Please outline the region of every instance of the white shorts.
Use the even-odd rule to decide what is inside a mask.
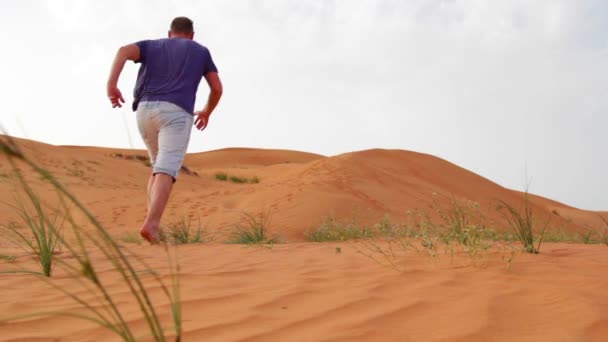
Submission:
[[[162,101],[146,101],[138,103],[137,114],[137,121],[139,130],[148,151],[153,171],[153,174],[162,173],[170,175],[175,180],[182,165],[187,150],[194,119],[193,115],[174,104]]]

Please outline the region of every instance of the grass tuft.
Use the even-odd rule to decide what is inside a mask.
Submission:
[[[228,179],[228,175],[226,173],[220,172],[221,173],[216,173],[215,175],[215,179],[222,181],[226,181]]]
[[[144,240],[141,236],[140,234],[131,232],[127,232],[129,233],[125,233],[119,238],[121,242],[129,243],[140,244],[144,242]]]
[[[602,221],[604,222],[605,226],[603,231],[601,234],[601,242],[608,246],[608,219],[604,218],[603,216],[599,215]]]
[[[247,183],[248,181],[248,179],[243,177],[234,176],[230,176],[229,179],[231,182],[240,184]]]
[[[20,171],[21,165],[17,166],[17,162],[28,166],[56,190],[60,195],[64,218],[71,228],[73,239],[60,239],[66,257],[53,259],[66,275],[65,279],[76,282],[83,289],[78,291],[66,290],[64,282],[59,282],[38,272],[23,270],[0,272],[3,275],[14,273],[30,274],[80,305],[85,310],[76,312],[70,311],[43,311],[17,317],[0,319],[0,324],[9,321],[42,316],[61,316],[87,320],[113,332],[123,341],[134,341],[138,340],[131,329],[130,323],[125,319],[119,304],[124,301],[117,302],[112,296],[104,282],[104,274],[115,272],[133,302],[137,303],[138,308],[148,329],[147,337],[157,342],[165,342],[166,324],[161,323],[161,317],[158,313],[159,306],[154,304],[141,277],[145,273],[153,276],[157,286],[168,299],[173,321],[171,325],[176,341],[180,341],[182,325],[177,256],[164,245],[167,255],[171,272],[171,284],[169,288],[159,275],[146,265],[144,260],[135,258],[118,244],[90,211],[50,173],[33,162],[30,158],[23,154],[16,142],[10,136],[0,137],[0,151],[10,163],[19,185],[28,195],[29,204],[35,208],[42,207],[38,198],[29,186]],[[35,211],[31,215],[29,211],[24,212],[28,221],[44,222],[45,227],[50,227],[54,219],[50,217],[43,211]],[[73,206],[87,219],[90,228],[86,229],[76,223],[66,206]],[[98,252],[104,261],[112,266],[109,271],[104,264],[104,272],[100,273],[98,268],[98,259],[94,262],[91,256],[92,251]],[[143,266],[145,270],[136,270],[136,266]]]
[[[231,232],[231,237],[227,243],[242,244],[273,244],[278,243],[278,238],[269,235],[269,228],[272,216],[270,210],[267,211],[261,211],[258,215],[254,215],[247,213],[242,213],[242,219],[246,222],[243,224],[236,225]]]
[[[330,216],[323,219],[319,227],[304,234],[308,240],[314,242],[320,242],[343,241],[367,238],[371,238],[379,236],[379,229],[372,228],[363,226],[359,224],[353,219],[349,222],[345,224],[338,222],[335,218]]]
[[[164,232],[168,242],[176,245],[187,244],[192,244],[203,243],[211,241],[212,239],[209,233],[205,229],[201,227],[199,218],[199,225],[195,228],[192,226],[191,219],[182,218],[182,219],[169,225],[168,227],[165,227]]]
[[[223,172],[219,172],[214,175],[214,176],[216,180],[223,181],[230,181],[234,183],[241,184],[256,184],[260,183],[260,178],[256,176],[249,178],[236,176],[234,175],[228,175],[227,173]]]
[[[518,239],[523,245],[525,252],[533,254],[538,254],[545,235],[546,229],[549,222],[547,222],[539,234],[538,238],[536,237],[534,216],[529,199],[527,188],[524,195],[524,204],[523,213],[514,207],[504,201],[500,200],[498,210],[500,210]],[[536,247],[535,245],[535,241],[538,241]]]
[[[4,231],[9,232],[5,236],[14,243],[22,248],[36,262],[40,265],[41,273],[47,277],[51,276],[53,268],[55,264],[55,256],[61,251],[62,241],[62,223],[59,219],[60,216],[58,210],[51,215],[38,196],[27,183],[20,179],[21,185],[24,192],[29,203],[27,203],[19,196],[15,197],[16,205],[10,205],[18,214],[22,222],[22,226],[12,223],[7,225],[3,225]],[[26,228],[28,232],[23,232],[23,226]],[[22,177],[18,173],[16,177]]]
[[[14,262],[16,260],[16,256],[12,255],[8,255],[0,254],[0,260],[3,260],[9,262]]]

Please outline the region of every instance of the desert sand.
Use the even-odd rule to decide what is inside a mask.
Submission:
[[[179,246],[185,341],[605,341],[608,335],[608,246],[545,242],[539,255],[516,253],[511,260],[497,242],[479,265],[460,252],[452,257],[441,251],[436,258],[410,251],[395,256],[388,264],[364,241],[316,243],[306,241],[306,234],[329,216],[341,221],[355,218],[362,224],[377,222],[384,215],[399,223],[408,219],[408,211],[428,208],[433,201],[446,202],[450,197],[477,202],[490,226],[500,232],[509,228],[495,208],[499,199],[519,206],[523,195],[441,159],[429,155],[399,150],[367,150],[329,157],[294,151],[235,148],[188,155],[184,164],[190,172],[181,174],[168,208],[164,222],[186,218],[198,221],[217,237],[214,242]],[[54,146],[26,140],[18,141],[27,154],[54,174],[77,195],[115,237],[135,232],[145,213],[145,187],[150,168],[132,156],[145,156],[145,151],[81,147]],[[0,341],[114,341],[118,338],[94,324],[63,317],[37,317],[0,325]],[[28,275],[1,275],[0,319],[47,309],[78,310],[79,305]],[[539,219],[549,221],[552,228],[573,234],[605,229],[598,213],[608,217],[608,213],[587,211],[534,195],[531,206]],[[243,213],[271,212],[270,230],[282,243],[270,246],[242,246],[223,243],[229,230],[243,220]],[[147,341],[144,321],[125,289],[97,252],[92,257],[99,263],[114,295],[118,298],[133,329]],[[161,246],[122,243],[127,248],[165,276],[166,259]],[[0,238],[0,254],[16,256],[15,261],[0,261],[0,270],[36,267],[26,253]],[[0,201],[11,203],[15,192],[8,163],[3,157],[0,161]],[[26,179],[47,203],[55,203],[57,196],[38,176],[22,166]],[[220,172],[240,177],[258,178],[260,183],[244,184],[217,180],[214,175]],[[0,205],[0,225],[20,221],[15,211],[8,205]],[[166,318],[169,304],[159,299],[159,313]],[[66,283],[68,291],[79,291],[77,286]],[[86,225],[84,217],[75,216],[75,220]],[[150,293],[159,291],[151,284]]]

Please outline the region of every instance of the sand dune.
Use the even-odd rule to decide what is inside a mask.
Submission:
[[[187,155],[185,166],[196,174],[180,176],[164,222],[186,218],[200,219],[203,225],[221,237],[215,243],[179,246],[181,271],[185,341],[604,341],[608,335],[608,249],[604,245],[545,244],[540,255],[517,254],[510,264],[500,246],[490,249],[482,265],[473,266],[469,257],[459,252],[452,258],[442,254],[435,258],[408,251],[394,259],[395,266],[369,258],[370,246],[364,242],[306,243],[305,234],[329,215],[341,221],[356,217],[362,224],[376,222],[385,214],[396,222],[406,222],[409,211],[427,209],[433,201],[446,206],[452,198],[477,202],[493,229],[507,230],[503,217],[495,210],[498,199],[520,205],[523,195],[441,159],[425,154],[399,150],[366,150],[329,157],[294,151],[235,148]],[[145,214],[145,185],[149,169],[144,162],[145,151],[49,145],[25,140],[18,140],[25,152],[54,174],[81,198],[115,237],[135,231]],[[91,323],[65,318],[41,317],[0,325],[0,341],[116,341],[111,333]],[[50,290],[27,275],[1,275],[0,313],[23,314],[48,309],[78,310],[78,306],[59,293]],[[552,226],[571,233],[603,228],[597,212],[583,210],[531,194],[532,208],[541,221],[550,218]],[[272,212],[271,230],[287,243],[264,248],[222,244],[222,239],[242,218],[242,212],[255,213],[265,210]],[[146,336],[146,323],[116,275],[111,274],[99,252],[93,253],[113,294],[126,309],[125,315],[139,336]],[[129,244],[128,249],[162,272],[166,269],[166,259],[160,247]],[[0,261],[0,271],[13,267],[34,268],[31,260],[21,251],[0,238],[0,254],[17,256],[16,262]],[[11,203],[15,192],[6,159],[0,159],[0,200]],[[21,166],[28,181],[47,203],[57,203],[56,194],[37,176]],[[216,172],[246,178],[258,177],[259,183],[240,184],[215,179]],[[19,221],[16,212],[7,205],[0,205],[0,224]],[[168,315],[168,302],[159,301],[159,310]],[[153,284],[149,291],[155,296],[161,292]],[[68,291],[81,291],[67,281]],[[85,223],[86,219],[76,216],[75,221]]]
[[[271,211],[273,231],[286,241],[305,241],[305,232],[318,226],[324,218],[329,217],[344,221],[355,218],[363,224],[376,222],[386,214],[395,222],[405,222],[408,218],[407,212],[415,209],[426,210],[433,201],[446,206],[452,196],[460,200],[470,200],[479,203],[490,226],[499,231],[507,228],[503,216],[495,209],[499,199],[517,206],[522,202],[523,194],[504,188],[493,182],[444,160],[429,155],[399,150],[367,150],[329,157],[293,151],[252,149],[226,149],[188,155],[184,165],[190,170],[196,172],[198,176],[182,175],[169,205],[166,221],[173,221],[188,217],[199,220],[211,230],[224,232],[241,220],[244,212],[252,214]],[[89,147],[58,147],[22,140],[26,152],[55,174],[95,211],[96,215],[115,232],[136,229],[145,214],[145,187],[149,170],[142,162],[134,159],[116,158],[115,154],[146,157],[145,151],[95,148]],[[537,196],[531,196],[533,208],[540,221],[550,221],[551,227],[571,232],[581,232],[602,227],[602,223],[596,212],[581,210]],[[239,184],[215,180],[214,175],[219,172],[240,177],[259,177],[259,184]],[[0,180],[0,189],[6,194],[10,193],[10,183],[6,177]],[[0,214],[7,220],[15,220],[14,215],[6,208],[0,208]],[[0,172],[9,172],[5,162],[0,168]],[[33,177],[33,183],[42,186],[42,182]]]

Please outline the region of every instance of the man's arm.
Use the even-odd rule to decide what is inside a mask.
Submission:
[[[131,44],[120,47],[114,59],[107,84],[107,95],[111,102],[113,108],[117,107],[121,107],[121,103],[124,103],[125,101],[120,91],[117,87],[117,83],[126,61],[129,60],[138,61],[140,58],[140,48],[135,44]]]
[[[218,104],[223,92],[223,86],[217,72],[209,72],[204,76],[210,88],[210,92],[208,98],[207,103],[203,110],[193,113],[198,116],[195,121],[196,128],[200,130],[204,130],[208,124],[209,118],[211,114]]]

